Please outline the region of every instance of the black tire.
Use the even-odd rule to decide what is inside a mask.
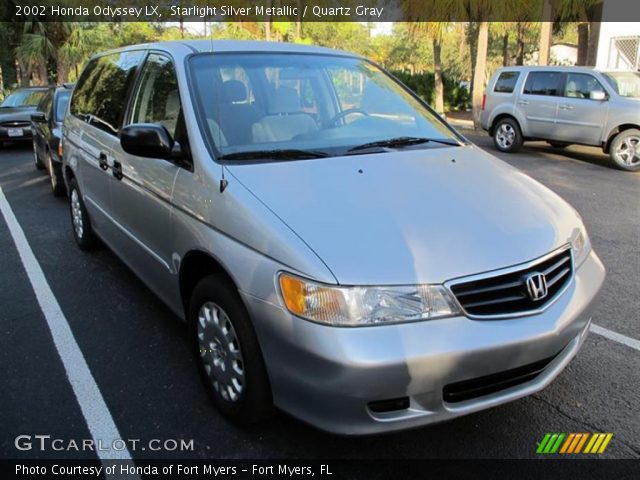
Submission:
[[[35,166],[37,170],[44,170],[45,166],[39,157],[34,143],[33,147],[34,155],[34,160]]]
[[[523,143],[523,137],[517,121],[512,118],[503,118],[496,123],[493,129],[493,138],[495,147],[502,152],[513,153],[519,151]]]
[[[73,234],[77,244],[81,250],[92,250],[99,246],[99,241],[92,228],[89,216],[78,187],[76,180],[73,177],[69,182],[69,199],[71,218],[71,223]],[[79,218],[82,223],[82,228],[78,230],[74,218],[74,202],[78,200]]]
[[[50,153],[48,153],[49,173],[52,192],[55,197],[61,197],[66,194],[66,190],[62,176],[61,165],[57,163],[53,162],[53,160]]]
[[[235,423],[245,425],[255,423],[269,416],[273,410],[270,385],[260,347],[248,313],[237,291],[225,277],[218,275],[212,275],[204,278],[196,285],[191,296],[188,312],[189,329],[194,353],[202,381],[215,406],[225,417]],[[237,342],[228,343],[229,337],[220,338],[221,334],[212,334],[209,339],[220,340],[219,345],[227,340],[227,344],[239,347],[242,376],[242,389],[235,399],[225,398],[220,390],[229,395],[228,390],[224,388],[226,368],[231,376],[236,372],[231,370],[234,357],[228,352],[221,361],[223,367],[212,367],[215,348],[204,349],[198,335],[203,335],[204,343],[204,328],[199,321],[199,315],[206,305],[220,308],[216,317],[223,323],[225,314],[233,328],[228,328],[236,338]],[[211,376],[207,372],[207,366],[212,370]],[[207,330],[209,336],[215,328]]]
[[[611,143],[609,151],[610,158],[616,168],[627,171],[636,171],[640,170],[640,129],[627,129],[617,134]],[[625,155],[624,151],[628,149],[632,146],[635,151],[635,155],[631,157],[627,154]]]
[[[567,147],[571,144],[568,143],[555,141],[548,141],[547,143],[552,147],[558,149],[562,149]]]

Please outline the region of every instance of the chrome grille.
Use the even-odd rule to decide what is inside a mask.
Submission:
[[[471,316],[484,317],[495,317],[526,314],[541,310],[555,299],[570,282],[573,272],[572,258],[569,246],[561,251],[531,263],[521,269],[510,269],[504,273],[488,274],[480,279],[475,277],[469,281],[462,280],[449,283],[450,289],[466,313]],[[535,301],[527,287],[527,278],[538,273],[542,274],[546,282],[547,295]]]
[[[31,123],[28,121],[7,121],[3,122],[0,122],[0,126],[7,128],[26,128],[30,127]]]

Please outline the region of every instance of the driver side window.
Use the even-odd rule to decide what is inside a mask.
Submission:
[[[181,113],[181,105],[176,74],[171,59],[163,55],[152,53],[148,57],[143,68],[142,75],[133,110],[132,123],[153,123],[165,126],[173,138],[177,137],[178,120]]]

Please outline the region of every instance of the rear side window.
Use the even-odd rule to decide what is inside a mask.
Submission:
[[[135,72],[143,57],[143,51],[129,51],[100,57],[94,60],[87,66],[74,90],[70,108],[72,114],[86,121],[90,120],[92,125],[111,134],[116,135],[121,124],[127,100],[128,93],[134,78]]]
[[[519,77],[519,72],[502,72],[496,82],[494,88],[494,92],[503,93],[512,93]]]
[[[558,72],[531,72],[528,76],[524,88],[524,94],[551,96],[558,96],[562,94],[562,89],[561,84],[562,74]]]
[[[63,120],[66,110],[70,95],[70,91],[61,91],[58,95],[56,99],[55,108],[55,120],[59,122]]]

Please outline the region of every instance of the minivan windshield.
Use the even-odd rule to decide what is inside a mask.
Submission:
[[[205,133],[215,147],[218,158],[233,160],[288,160],[411,149],[440,147],[460,144],[460,140],[439,118],[384,72],[366,60],[356,58],[315,54],[234,53],[230,54],[201,54],[191,57],[189,64],[195,90],[194,95]]]
[[[632,72],[607,72],[603,74],[605,78],[618,94],[625,97],[640,98],[640,73]]]

